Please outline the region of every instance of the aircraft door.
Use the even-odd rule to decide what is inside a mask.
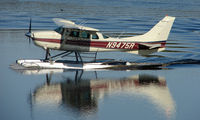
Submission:
[[[69,37],[70,31],[68,29],[64,29],[63,31],[62,38],[62,43],[65,43],[66,40],[70,38]]]

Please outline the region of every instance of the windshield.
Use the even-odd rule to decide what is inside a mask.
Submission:
[[[55,29],[56,32],[62,34],[63,30],[63,28],[61,27],[59,27]]]

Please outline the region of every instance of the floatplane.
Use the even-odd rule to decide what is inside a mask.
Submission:
[[[57,18],[52,19],[59,26],[55,30],[49,31],[35,31],[33,32],[31,28],[32,24],[31,19],[30,20],[29,31],[25,35],[34,42],[35,45],[43,48],[46,52],[45,59],[33,60],[17,60],[17,63],[25,67],[48,68],[55,68],[78,69],[83,69],[104,68],[113,67],[113,63],[109,61],[99,62],[96,59],[96,53],[95,56],[95,60],[91,62],[84,62],[82,58],[80,53],[89,52],[107,52],[116,51],[125,52],[133,54],[145,55],[150,54],[156,52],[162,51],[165,49],[165,45],[167,40],[175,18],[170,16],[165,16],[162,20],[157,23],[151,30],[144,34],[130,37],[118,38],[109,37],[103,34],[97,29],[76,24],[73,22],[68,20]],[[76,59],[72,62],[73,61],[64,61],[59,59],[67,56],[73,53]],[[63,52],[53,56],[50,55],[50,50],[58,50]],[[122,62],[117,64],[130,65],[134,65],[127,62]]]

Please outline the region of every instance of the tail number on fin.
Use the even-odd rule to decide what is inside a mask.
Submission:
[[[106,48],[110,48],[119,49],[134,49],[135,47],[135,43],[123,42],[108,42],[108,45],[107,43]]]

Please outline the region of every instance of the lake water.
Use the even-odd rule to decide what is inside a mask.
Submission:
[[[112,0],[108,1],[104,0],[78,0],[74,1],[68,0],[48,0],[44,1],[40,0],[0,0],[0,42],[0,54],[1,58],[0,67],[0,120],[34,120],[38,119],[41,120],[48,119],[71,120],[76,119],[83,120],[138,119],[189,120],[195,120],[200,118],[200,104],[199,106],[200,96],[199,92],[200,76],[200,6],[199,0],[173,0]],[[176,17],[165,51],[146,56],[140,56],[126,53],[116,52],[98,53],[98,58],[113,58],[117,60],[142,62],[169,63],[176,63],[163,69],[151,70],[131,70],[115,71],[109,70],[87,71],[73,70],[75,71],[63,70],[37,70],[15,71],[10,68],[10,65],[14,63],[18,59],[33,59],[44,58],[45,51],[43,49],[36,47],[33,43],[29,44],[28,39],[23,35],[27,32],[30,16],[32,19],[32,24],[33,30],[52,29],[56,27],[51,18],[63,18],[75,21],[77,23],[83,23],[87,26],[97,28],[106,34],[112,36],[121,37],[145,33],[167,14]]]

